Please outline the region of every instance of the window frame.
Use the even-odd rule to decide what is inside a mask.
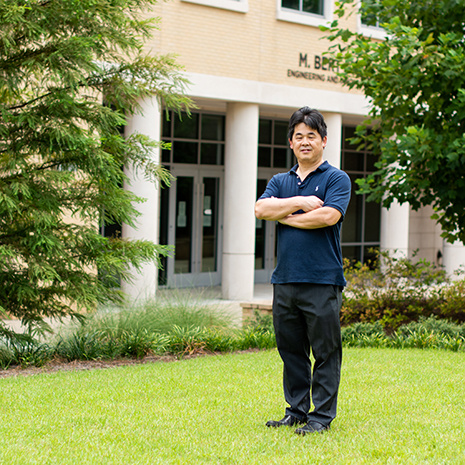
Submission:
[[[260,148],[269,149],[270,151],[270,165],[260,165],[260,158],[258,158],[257,163],[258,169],[264,168],[265,169],[274,169],[278,172],[283,171],[289,171],[297,162],[293,153],[289,146],[289,142],[286,137],[282,142],[276,142],[276,124],[278,123],[285,124],[287,130],[288,121],[283,119],[270,117],[260,116],[259,119],[259,128],[261,121],[267,121],[271,123],[270,141],[266,142],[260,141],[260,133],[256,150],[260,151]],[[286,166],[277,166],[276,159],[277,159],[276,152],[278,150],[283,150],[286,149]]]
[[[173,110],[169,110],[169,118],[168,122],[163,115],[161,131],[161,138],[162,142],[171,144],[175,148],[177,143],[187,143],[196,145],[196,162],[175,161],[176,151],[172,149],[166,152],[162,151],[161,156],[161,163],[165,166],[185,165],[190,166],[213,166],[224,167],[225,150],[226,142],[226,115],[221,112],[217,112],[200,110],[192,111],[192,115],[196,115],[199,119],[196,123],[196,132],[195,136],[178,136],[174,134],[175,126],[175,119],[179,117]],[[208,116],[221,117],[223,125],[222,132],[222,138],[216,140],[203,137],[202,128],[203,118]],[[222,155],[220,162],[214,163],[202,163],[202,146],[215,145],[221,148]],[[169,135],[164,134],[164,124],[169,124]],[[168,153],[169,160],[164,157]],[[183,115],[187,118],[187,115]]]
[[[282,7],[282,0],[276,0],[277,16],[278,20],[301,24],[314,27],[326,26],[328,22],[332,20],[333,14],[333,0],[323,0],[323,15],[319,15],[298,10],[294,10]]]
[[[182,2],[196,4],[206,6],[233,11],[241,13],[247,13],[249,10],[248,0],[181,0]]]

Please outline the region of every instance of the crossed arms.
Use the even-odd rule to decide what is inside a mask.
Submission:
[[[258,200],[255,205],[255,216],[259,219],[277,221],[286,225],[301,229],[316,229],[334,225],[339,221],[341,214],[336,208],[323,206],[323,201],[315,196],[296,196],[288,198],[279,198],[271,197]],[[294,215],[293,213],[302,209],[305,213]]]

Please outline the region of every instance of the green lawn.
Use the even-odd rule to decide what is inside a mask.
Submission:
[[[169,363],[157,363],[83,372],[65,372],[1,379],[0,464],[339,464],[465,464],[465,353],[431,350],[345,349],[343,375],[339,403],[339,414],[330,432],[302,437],[294,434],[292,429],[269,429],[264,426],[268,419],[281,417],[285,408],[281,386],[281,362],[276,350],[200,358]]]

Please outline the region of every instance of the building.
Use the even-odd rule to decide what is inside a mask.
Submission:
[[[172,116],[167,121],[165,111],[154,101],[145,101],[143,115],[135,115],[126,128],[127,132],[137,131],[172,143],[172,151],[153,154],[176,178],[170,188],[160,189],[131,173],[132,182],[128,187],[148,201],[140,207],[142,214],[137,231],[123,225],[123,236],[149,239],[159,243],[175,245],[175,254],[165,261],[162,273],[149,264],[125,290],[135,298],[154,294],[158,286],[221,286],[223,298],[233,300],[246,300],[252,297],[254,283],[268,282],[275,263],[275,224],[257,221],[254,216],[254,203],[273,174],[287,170],[294,164],[286,136],[288,119],[295,109],[307,105],[318,109],[324,114],[328,127],[328,143],[324,156],[330,163],[347,171],[353,180],[373,169],[373,157],[363,151],[357,151],[346,140],[368,112],[368,103],[362,94],[345,89],[338,83],[336,62],[329,61],[322,56],[329,46],[318,27],[332,20],[333,0],[171,0],[158,4],[151,14],[161,18],[160,28],[146,45],[151,52],[178,54],[177,62],[185,67],[186,74],[191,83],[186,92],[199,106],[191,118]],[[365,261],[374,246],[410,255],[418,248],[418,256],[434,262],[441,261],[449,272],[465,261],[463,246],[445,244],[440,237],[440,230],[430,218],[430,209],[413,212],[408,205],[393,205],[388,211],[362,197],[354,194],[343,226],[342,239],[344,256]],[[384,34],[380,29],[363,25],[360,18],[353,14],[348,25],[376,38]]]

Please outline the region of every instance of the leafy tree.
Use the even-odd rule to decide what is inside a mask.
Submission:
[[[140,110],[139,101],[155,96],[167,108],[188,111],[193,106],[184,93],[185,81],[172,56],[148,56],[142,47],[156,26],[157,18],[145,19],[140,12],[156,4],[156,0],[0,0],[0,309],[3,314],[16,317],[29,327],[30,333],[47,328],[43,317],[79,316],[84,309],[94,309],[97,304],[106,301],[120,302],[124,296],[114,285],[114,280],[101,278],[114,276],[129,281],[128,264],[140,268],[144,262],[157,260],[167,249],[147,241],[129,241],[117,237],[106,238],[98,233],[101,222],[134,224],[138,213],[134,205],[144,200],[121,187],[126,179],[122,167],[132,165],[149,179],[168,181],[169,175],[151,160],[151,152],[159,143],[137,134],[125,139],[118,130],[129,116]],[[0,334],[8,339],[17,336],[0,323]]]
[[[330,56],[339,62],[341,81],[350,88],[362,90],[372,104],[368,119],[357,128],[358,142],[368,143],[379,160],[376,172],[359,182],[360,192],[370,194],[368,199],[380,201],[387,207],[397,198],[401,203],[408,202],[415,209],[425,205],[433,205],[435,212],[433,217],[441,225],[444,237],[451,242],[458,239],[465,243],[465,2],[461,0],[424,0],[409,2],[401,0],[362,0],[360,8],[363,19],[369,24],[375,24],[377,20],[386,33],[385,40],[376,40],[339,26],[340,19],[353,14],[357,8],[355,0],[341,0],[336,11],[337,18],[329,28],[322,28],[328,32],[327,38],[335,42],[330,51]]]

